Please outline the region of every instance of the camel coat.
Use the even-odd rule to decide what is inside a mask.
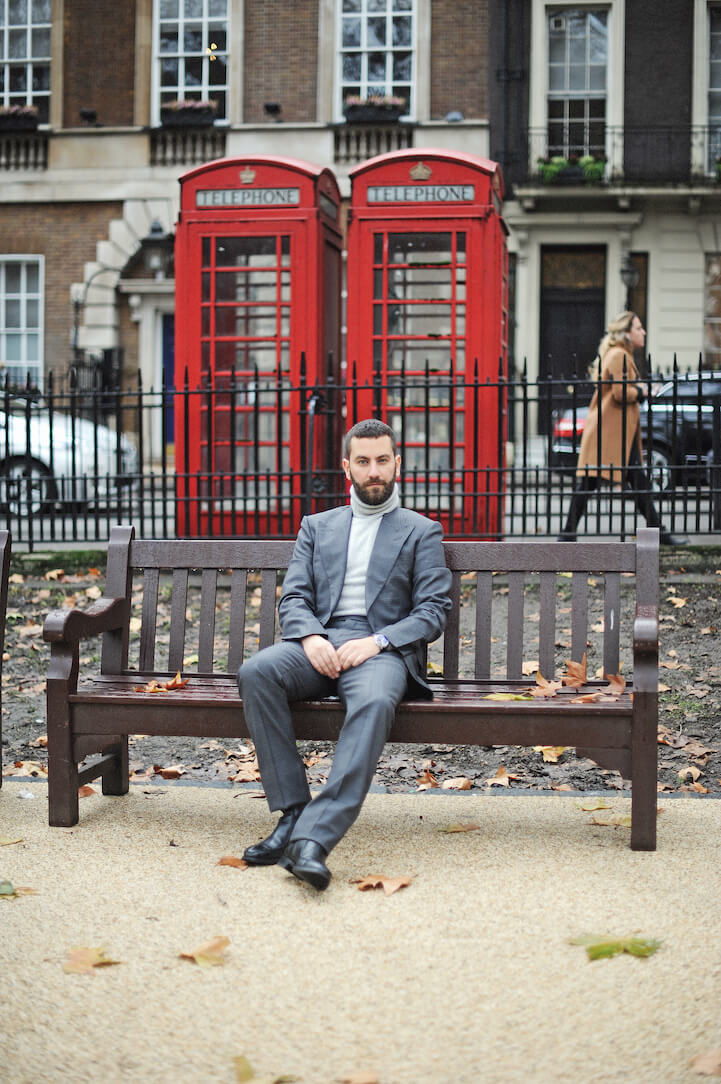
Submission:
[[[601,464],[598,463],[598,433],[599,427],[598,386],[594,394],[583,431],[577,467],[577,476],[601,476],[617,486],[623,483],[624,468],[628,463],[632,447],[637,446],[641,463],[643,459],[640,425],[640,390],[636,382],[640,377],[631,353],[620,346],[613,346],[602,361],[601,376]],[[624,430],[624,402],[625,406],[625,435]],[[624,388],[624,362],[626,382]]]

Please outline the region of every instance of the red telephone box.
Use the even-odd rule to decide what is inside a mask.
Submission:
[[[505,376],[507,347],[507,231],[502,218],[502,180],[499,165],[484,158],[441,150],[413,149],[378,156],[350,171],[352,189],[348,243],[347,355],[350,379],[357,383],[347,401],[348,422],[378,412],[401,437],[405,497],[410,505],[440,518],[448,535],[498,537],[502,531],[505,398],[501,374]]]
[[[176,406],[175,410],[177,529],[180,535],[289,534],[298,523],[304,471],[308,470],[314,453],[299,440],[302,392],[297,390],[303,379],[311,386],[328,378],[328,358],[339,364],[341,273],[340,193],[331,171],[294,159],[255,156],[213,161],[181,176],[181,210],[176,235]]]

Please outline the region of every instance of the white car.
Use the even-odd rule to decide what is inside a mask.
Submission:
[[[105,425],[80,417],[48,410],[45,404],[23,398],[11,398],[9,415],[3,408],[6,402],[0,397],[0,511],[11,516],[43,515],[51,512],[55,506],[106,506],[119,502],[127,488],[137,482],[138,458],[135,446],[127,436],[118,434]]]

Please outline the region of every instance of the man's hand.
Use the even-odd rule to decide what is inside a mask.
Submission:
[[[338,653],[329,640],[318,634],[312,634],[301,639],[301,643],[307,657],[314,669],[320,673],[332,679],[337,678],[341,670],[341,666]]]
[[[380,649],[372,635],[367,637],[347,641],[338,648],[337,655],[342,671],[358,666],[369,658],[380,653]]]

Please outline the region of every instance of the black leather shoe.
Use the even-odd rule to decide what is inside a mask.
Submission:
[[[324,861],[326,853],[322,847],[316,841],[300,839],[290,843],[277,864],[286,869],[296,877],[319,890],[325,890],[331,878],[331,874]]]
[[[273,832],[264,840],[247,848],[244,852],[243,859],[250,865],[266,866],[278,863],[288,843],[294,828],[305,806],[300,804],[290,808],[282,814]]]
[[[557,536],[557,541],[562,542],[577,542],[577,537],[575,533],[563,533]]]
[[[660,544],[670,546],[683,546],[689,544],[689,538],[685,536],[681,536],[675,535],[669,532],[663,531],[660,535]]]

